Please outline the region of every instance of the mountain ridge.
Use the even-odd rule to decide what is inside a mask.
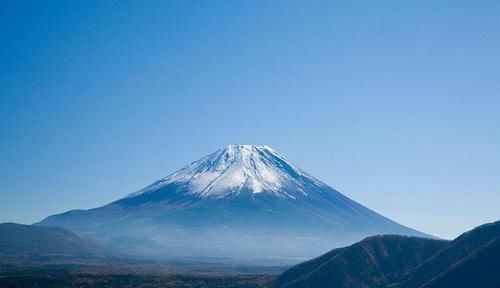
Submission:
[[[323,255],[292,267],[279,276],[275,284],[275,288],[330,287],[386,287],[403,279],[408,273],[445,246],[449,241],[396,235],[377,235],[366,238],[361,241],[349,246],[335,249]]]
[[[460,288],[471,287],[494,288],[500,287],[500,221],[479,226],[461,235],[452,241],[390,235],[373,236],[347,247],[334,249],[318,257],[294,266],[283,273],[277,278],[274,284],[274,288],[307,288],[311,287],[320,288],[324,287],[333,288],[437,288],[449,287]]]
[[[83,239],[74,233],[65,229],[58,227],[47,227],[10,223],[0,223],[0,262],[26,262],[49,261],[59,262],[70,261],[84,261],[81,259],[88,259],[101,260],[111,256],[104,248],[89,240]]]

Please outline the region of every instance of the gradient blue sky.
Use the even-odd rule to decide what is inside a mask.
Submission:
[[[71,209],[96,207],[126,195],[227,144],[269,144],[294,163],[353,199],[403,224],[447,238],[482,223],[500,219],[500,1],[112,1],[3,1],[0,6],[0,221],[31,223],[50,215]]]

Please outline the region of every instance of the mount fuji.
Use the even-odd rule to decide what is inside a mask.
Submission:
[[[431,237],[425,234],[401,225],[355,202],[292,164],[269,146],[229,145],[128,196],[101,207],[87,210],[75,210],[47,217],[36,225],[63,227],[95,241],[115,251],[131,255],[150,257],[191,258],[244,263],[273,263],[284,264],[295,263],[321,254],[334,248],[351,244],[373,234],[394,234]]]

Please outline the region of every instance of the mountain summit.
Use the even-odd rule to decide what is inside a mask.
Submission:
[[[194,194],[204,198],[208,197],[221,198],[231,195],[237,195],[244,192],[257,193],[268,193],[286,199],[295,199],[308,194],[303,189],[309,185],[322,186],[321,182],[293,165],[269,146],[239,145],[229,145],[190,164],[178,171],[136,193],[132,193],[129,197],[134,197],[140,194],[153,192],[173,184],[185,187],[185,194]]]
[[[60,226],[81,234],[119,252],[143,256],[162,257],[216,258],[221,261],[257,262],[262,263],[292,263],[318,255],[333,248],[349,244],[374,234],[396,234],[422,236],[428,236],[401,225],[355,202],[292,164],[269,146],[229,145],[192,163],[143,189],[102,207],[86,210],[75,210],[46,218],[37,225]]]

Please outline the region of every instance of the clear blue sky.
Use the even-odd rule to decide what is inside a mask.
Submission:
[[[51,214],[77,208],[90,208],[102,205],[130,193],[227,144],[265,144],[271,146],[299,166],[353,199],[399,222],[448,239],[481,223],[500,219],[500,1],[128,1],[16,1],[2,0],[0,7],[0,222],[34,223]]]

